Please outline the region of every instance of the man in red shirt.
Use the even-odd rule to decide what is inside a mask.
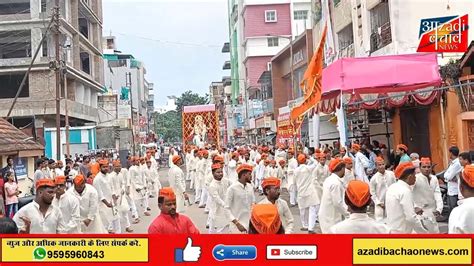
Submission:
[[[199,234],[200,232],[188,217],[184,215],[176,213],[176,196],[172,188],[168,187],[163,187],[159,192],[158,203],[161,213],[150,225],[148,229],[148,234]]]

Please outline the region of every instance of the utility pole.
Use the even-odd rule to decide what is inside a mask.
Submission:
[[[55,26],[54,24],[55,33],[54,37],[55,43],[55,60],[54,64],[56,75],[56,159],[60,161],[61,155],[61,126],[60,103],[61,90],[60,92],[61,85],[60,58],[60,45],[59,41],[60,33],[60,11],[59,0],[55,0],[55,5],[53,14],[54,18]]]
[[[133,115],[133,98],[132,89],[131,84],[132,86],[131,79],[131,74],[132,73],[128,72],[126,74],[126,85],[129,89],[130,102],[131,112],[131,117],[130,122],[132,134],[132,154],[134,157],[135,153],[135,135]]]
[[[69,139],[70,129],[68,111],[68,98],[67,77],[67,51],[68,47],[64,46],[63,45],[64,50],[63,55],[63,80],[64,88],[65,96],[64,94],[65,106],[65,118],[66,138],[66,153],[69,157],[71,155],[70,152],[70,143]]]

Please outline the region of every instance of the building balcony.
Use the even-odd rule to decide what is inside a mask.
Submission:
[[[224,65],[223,66],[223,70],[227,70],[231,69],[231,65],[230,61],[225,61]]]
[[[354,57],[355,55],[354,45],[353,43],[343,48],[339,49],[338,54],[338,58],[349,57]]]
[[[377,28],[377,31],[372,32],[371,36],[370,37],[370,51],[371,53],[376,51],[386,46],[392,42],[391,27],[391,26],[390,22],[387,22],[381,26]]]
[[[474,75],[468,75],[460,78],[459,81],[461,85],[461,89],[457,91],[462,109],[465,112],[469,112],[474,111]]]
[[[230,46],[229,42],[225,42],[227,43],[224,43],[224,45],[221,51],[223,53],[229,53],[230,51]]]
[[[273,113],[274,108],[273,99],[274,98],[269,98],[271,99],[267,99],[262,102],[262,106],[263,112],[267,114],[269,113]]]

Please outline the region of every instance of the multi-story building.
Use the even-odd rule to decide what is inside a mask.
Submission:
[[[104,67],[105,79],[105,88],[107,91],[101,99],[106,99],[105,95],[115,95],[117,98],[117,114],[115,118],[104,119],[109,123],[100,123],[97,129],[102,131],[114,130],[116,138],[114,142],[111,141],[110,134],[97,134],[103,137],[98,137],[98,146],[101,148],[116,148],[122,150],[133,150],[133,141],[137,144],[146,142],[147,133],[149,129],[148,124],[150,113],[153,109],[148,109],[150,91],[153,92],[153,84],[145,80],[146,70],[143,63],[136,59],[133,55],[122,53],[116,49],[116,41],[114,36],[104,37],[104,55],[105,63]],[[109,113],[104,114],[105,117],[110,116]],[[132,131],[134,134],[132,138]]]
[[[11,116],[17,126],[33,125],[31,132],[44,144],[44,128],[55,127],[56,117],[55,99],[56,95],[56,82],[60,82],[61,86],[61,126],[65,127],[66,100],[70,126],[94,125],[98,120],[98,94],[102,92],[104,87],[102,51],[102,1],[66,0],[60,1],[60,57],[67,69],[65,77],[61,74],[61,80],[57,81],[54,71],[50,70],[49,65],[55,58],[55,44],[52,30],[48,31],[45,40],[41,42],[51,18],[54,4],[54,0],[17,0],[15,1],[1,1],[0,7],[0,103],[5,107],[0,110],[1,116],[5,117],[37,48],[41,47],[40,51],[27,78]],[[57,149],[48,145],[56,145],[55,138],[53,142],[46,145],[46,151]]]
[[[252,118],[256,119],[263,114],[263,103],[260,91],[261,89],[260,78],[264,72],[270,71],[270,59],[296,37],[312,27],[311,11],[311,0],[229,0],[229,26],[230,42],[224,45],[223,52],[230,52],[230,62],[224,65],[224,69],[231,68],[232,92],[232,103],[237,106],[236,110],[242,110],[243,113],[235,113],[234,119],[239,119],[242,115],[248,122]],[[256,136],[256,128],[247,122],[245,126],[249,134]]]
[[[209,88],[210,102],[211,104],[215,104],[216,108],[218,112],[219,125],[220,139],[224,145],[227,144],[228,140],[226,108],[231,102],[231,91],[230,87],[231,81],[230,77],[223,77],[222,81],[216,82],[212,82]]]
[[[371,0],[332,1],[322,0],[313,0],[314,26],[313,33],[314,43],[318,45],[324,24],[328,21],[329,29],[326,44],[326,64],[330,64],[341,57],[372,57],[376,56],[409,54],[416,53],[420,42],[422,20],[428,20],[434,18],[463,16],[467,14],[471,19],[474,15],[474,2],[469,0],[451,1]],[[456,94],[459,89],[452,88],[450,93],[439,92],[445,95],[439,98],[445,102],[445,107],[441,104],[434,104],[426,105],[410,102],[389,110],[360,110],[347,116],[347,126],[355,130],[349,130],[351,137],[367,137],[385,144],[390,144],[393,149],[393,144],[404,143],[410,147],[410,152],[417,152],[422,156],[429,156],[439,166],[446,167],[447,149],[448,145],[457,145],[460,141],[457,134],[456,117],[461,112]],[[452,59],[459,59],[463,53],[438,53],[438,64],[443,65]],[[474,27],[468,27],[468,42],[474,39]],[[446,116],[445,126],[440,126],[440,117]],[[409,129],[405,125],[412,125]]]

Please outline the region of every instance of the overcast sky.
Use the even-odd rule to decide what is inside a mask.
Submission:
[[[223,43],[228,41],[227,0],[103,0],[104,28],[104,37],[111,34],[116,36],[117,48],[125,53],[131,53],[138,59],[144,62],[147,72],[146,79],[155,84],[155,107],[166,103],[166,95],[178,95],[187,90],[192,90],[203,95],[208,92],[208,87],[212,81],[220,81],[224,75],[230,75],[229,71],[223,71],[222,67],[225,60],[229,60],[229,54],[221,54]]]

